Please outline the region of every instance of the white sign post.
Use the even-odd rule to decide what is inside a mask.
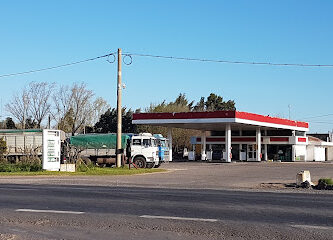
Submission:
[[[43,132],[43,168],[44,170],[55,171],[59,171],[60,169],[60,154],[61,150],[60,131],[58,130],[52,130],[44,129]]]

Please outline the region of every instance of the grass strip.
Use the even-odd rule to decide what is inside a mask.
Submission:
[[[43,171],[45,170],[30,172],[26,171],[10,172],[0,172],[0,176],[38,176],[43,175],[56,176],[61,175],[65,176],[86,175],[131,175],[140,174],[151,173],[164,172],[167,170],[161,169],[136,169],[134,168],[128,169],[128,167],[116,168],[104,168],[94,167],[92,168],[87,168],[86,170],[82,171],[71,172],[49,171]]]

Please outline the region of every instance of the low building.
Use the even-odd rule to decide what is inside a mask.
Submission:
[[[322,161],[333,160],[333,142],[328,142],[312,136],[308,136],[308,142],[309,142],[307,146],[307,159],[311,161]]]

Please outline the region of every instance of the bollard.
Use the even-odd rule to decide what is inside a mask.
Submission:
[[[300,172],[296,175],[296,184],[297,186],[301,186],[303,182],[307,181],[312,185],[314,184],[311,181],[310,171],[306,170],[304,170]]]

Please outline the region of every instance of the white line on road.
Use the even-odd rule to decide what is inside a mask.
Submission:
[[[0,187],[0,191],[1,190],[11,191],[9,190],[13,191],[37,191],[37,189],[27,188],[4,188]]]
[[[141,218],[158,219],[164,219],[177,220],[194,221],[199,221],[212,222],[216,222],[219,220],[217,219],[212,219],[196,218],[191,218],[181,217],[165,216],[157,216],[147,215],[143,215],[139,217],[141,217]]]
[[[313,229],[324,230],[328,230],[333,229],[333,227],[325,226],[308,225],[290,225],[293,227],[307,229]]]
[[[25,212],[42,213],[52,213],[69,214],[84,214],[85,212],[72,211],[68,211],[52,210],[45,210],[29,209],[17,209],[14,211],[21,212]]]

